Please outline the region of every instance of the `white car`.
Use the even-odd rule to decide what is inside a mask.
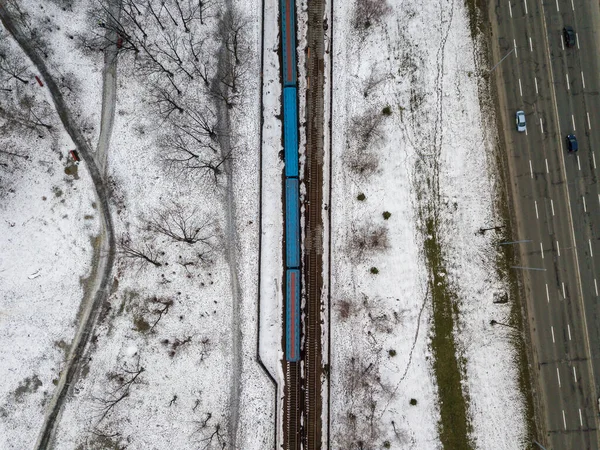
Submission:
[[[517,131],[520,132],[525,132],[526,130],[526,122],[525,115],[524,111],[517,111],[516,114],[516,123]]]

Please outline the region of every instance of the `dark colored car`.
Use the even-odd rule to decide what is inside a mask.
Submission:
[[[568,26],[563,27],[563,32],[565,43],[568,47],[574,47],[576,43],[576,38],[575,33],[572,27]]]
[[[578,149],[578,144],[576,136],[572,134],[568,134],[566,138],[567,148],[569,152],[576,152]]]

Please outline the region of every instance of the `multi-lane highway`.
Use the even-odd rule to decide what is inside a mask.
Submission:
[[[596,28],[600,21],[600,8],[597,0],[496,0],[490,7],[494,63],[503,60],[494,70],[498,89],[500,112],[508,163],[517,237],[521,240],[532,240],[520,247],[523,271],[534,356],[534,375],[537,379],[539,415],[542,434],[537,438],[546,449],[599,449],[600,327],[600,232],[600,188],[596,180],[600,171],[600,78],[599,65],[600,37]],[[518,109],[526,112],[527,132],[519,133],[515,128],[515,114]],[[564,26],[572,26],[576,34],[574,47],[567,47],[563,34]],[[575,134],[579,144],[578,153],[567,153],[566,134]]]

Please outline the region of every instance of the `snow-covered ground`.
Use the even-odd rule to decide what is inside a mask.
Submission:
[[[438,240],[444,253],[448,281],[458,300],[459,319],[455,324],[455,335],[464,372],[463,391],[468,398],[468,414],[472,427],[471,438],[476,448],[519,449],[525,434],[523,401],[518,391],[515,351],[506,334],[488,326],[491,319],[503,320],[509,313],[509,306],[493,304],[494,295],[507,289],[497,278],[493,236],[476,234],[479,228],[494,225],[494,135],[485,129],[485,118],[480,111],[476,49],[472,41],[464,3],[455,1],[417,2],[408,0],[389,3],[392,9],[360,36],[352,24],[353,6],[350,1],[334,3],[333,65],[332,294],[331,376],[332,448],[349,448],[352,439],[362,439],[367,447],[406,448],[442,448],[438,437],[439,401],[431,357],[432,307],[424,248],[423,222],[420,213],[426,206],[435,204],[439,220]],[[415,185],[427,179],[439,181],[439,188]]]
[[[351,24],[354,2],[335,2],[332,57],[333,61],[332,210],[331,449],[349,449],[353,438],[360,436],[369,448],[440,449],[438,393],[430,358],[431,302],[419,210],[430,197],[414,184],[432,174],[418,172],[435,166],[439,183],[440,244],[444,250],[448,280],[460,303],[455,335],[463,362],[473,440],[477,448],[519,449],[525,430],[513,348],[506,334],[490,327],[489,320],[506,318],[509,306],[492,304],[493,296],[507,289],[496,277],[493,236],[475,234],[479,228],[495,224],[494,135],[484,129],[492,111],[480,112],[477,58],[463,2],[389,1],[392,9],[361,38]],[[107,172],[117,236],[154,257],[160,265],[120,257],[115,268],[112,294],[102,311],[83,372],[63,410],[56,432],[56,448],[186,448],[219,446],[237,428],[234,447],[246,450],[272,448],[276,422],[275,387],[256,361],[258,322],[256,313],[259,289],[262,303],[260,354],[269,372],[281,383],[281,256],[281,138],[277,0],[266,1],[265,69],[260,78],[261,1],[247,0],[234,3],[245,19],[244,35],[250,51],[241,79],[243,93],[230,113],[233,128],[232,197],[228,197],[226,177],[220,173],[216,186],[210,177],[177,176],[165,170],[160,139],[169,125],[158,116],[149,84],[155,79],[139,71],[141,62],[127,54],[119,59],[116,113],[109,151]],[[77,323],[77,313],[92,266],[94,237],[100,232],[92,185],[83,163],[75,177],[64,172],[71,143],[65,133],[56,132],[52,138],[32,135],[1,135],[0,142],[31,150],[23,166],[1,179],[0,237],[0,449],[32,448]],[[100,131],[103,54],[82,49],[81,38],[95,28],[88,10],[98,2],[52,0],[41,5],[22,1],[22,10],[47,44],[47,63],[62,88],[71,112],[95,149]],[[167,210],[181,211],[203,223],[207,219],[207,244],[177,242],[150,229],[148,222]],[[259,159],[263,158],[262,284],[258,287]],[[298,4],[300,91],[306,87],[303,80],[306,2]],[[206,37],[207,52],[215,52],[216,17],[208,14],[196,37]],[[196,102],[210,104],[197,79],[186,84],[185,95],[198,95]],[[265,117],[261,155],[259,83],[264,86]],[[44,89],[31,82],[23,88],[51,103]],[[300,94],[300,118],[304,117],[304,99]],[[160,31],[149,26],[150,41]],[[236,367],[236,347],[243,363]],[[61,130],[57,116],[48,119]],[[301,118],[301,153],[304,136]]]

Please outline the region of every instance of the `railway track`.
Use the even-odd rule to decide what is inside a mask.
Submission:
[[[323,286],[323,216],[323,174],[324,136],[323,131],[324,109],[324,36],[323,21],[325,10],[325,0],[311,0],[308,5],[308,33],[307,40],[310,51],[310,57],[307,61],[307,76],[309,80],[306,98],[307,124],[307,156],[304,180],[308,192],[305,203],[306,213],[306,229],[304,262],[305,274],[305,348],[303,360],[305,364],[304,397],[304,445],[309,450],[322,448],[322,425],[321,421],[322,403],[321,377],[322,369],[321,295]]]
[[[285,389],[285,400],[284,423],[286,424],[284,438],[284,448],[287,450],[300,450],[300,444],[302,440],[301,425],[301,410],[300,403],[302,399],[300,394],[301,390],[301,382],[300,363],[296,362],[286,362],[285,373],[286,382]]]

